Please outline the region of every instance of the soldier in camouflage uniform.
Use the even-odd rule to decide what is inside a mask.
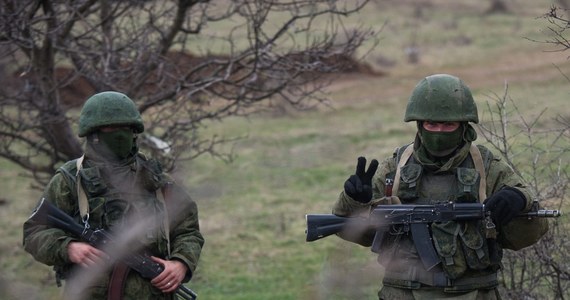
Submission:
[[[124,267],[119,268],[120,262],[107,269],[100,268],[109,258],[105,253],[61,230],[38,224],[31,218],[24,224],[24,248],[37,260],[45,264],[54,266],[58,280],[67,279],[65,293],[69,299],[83,298],[92,299],[173,299],[175,291],[179,285],[190,280],[196,268],[204,241],[199,229],[197,207],[184,190],[162,171],[159,162],[148,158],[138,151],[137,134],[144,132],[144,125],[134,102],[125,95],[117,92],[102,92],[89,98],[83,106],[79,120],[79,136],[87,138],[84,156],[66,163],[60,167],[45,189],[43,197],[77,220],[93,229],[102,228],[117,236],[129,228],[143,228],[143,234],[135,239],[154,260],[164,266],[164,271],[152,280],[144,279],[136,272]],[[92,273],[97,269],[103,269],[103,274],[90,281],[86,287],[76,287],[73,279],[81,273]],[[140,220],[159,220],[146,223]]]
[[[356,173],[345,182],[344,188],[333,208],[333,213],[340,216],[355,216],[368,213],[372,205],[380,204],[433,204],[437,202],[475,203],[483,202],[491,215],[491,221],[497,226],[496,230],[486,228],[486,221],[443,222],[430,224],[430,232],[433,246],[441,261],[437,266],[429,270],[424,267],[410,235],[402,226],[393,226],[381,242],[378,261],[385,269],[382,289],[378,292],[379,299],[499,299],[497,272],[500,267],[503,247],[516,250],[534,243],[547,229],[546,220],[514,218],[518,214],[531,208],[531,198],[523,183],[504,162],[483,146],[471,144],[478,136],[469,122],[478,123],[477,109],[469,88],[459,78],[444,74],[437,74],[425,78],[418,83],[410,97],[405,115],[405,121],[417,121],[417,133],[414,142],[396,149],[393,156],[383,161],[378,169],[378,161],[373,160],[365,171],[366,159],[359,156]],[[372,245],[374,231],[356,235],[345,233],[339,235],[344,239],[366,246]],[[523,226],[526,232],[520,232]]]

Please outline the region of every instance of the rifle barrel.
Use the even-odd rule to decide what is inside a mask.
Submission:
[[[544,210],[532,211],[519,215],[519,217],[530,217],[528,218],[535,217],[560,217],[562,214],[563,213],[559,210],[550,210],[542,209]]]
[[[180,285],[176,291],[176,294],[182,298],[186,300],[193,300],[197,299],[197,294],[192,290],[182,285]]]

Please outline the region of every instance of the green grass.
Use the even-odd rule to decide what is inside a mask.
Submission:
[[[305,213],[329,213],[346,179],[354,170],[357,156],[382,159],[397,147],[412,140],[416,125],[403,123],[403,115],[407,99],[417,81],[430,73],[445,72],[459,75],[472,87],[483,121],[488,120],[485,103],[493,100],[493,94],[502,95],[506,80],[509,85],[509,94],[523,115],[530,118],[547,106],[546,119],[538,125],[542,128],[552,128],[555,115],[570,115],[567,99],[570,85],[554,65],[570,75],[570,66],[565,53],[549,53],[547,45],[530,42],[523,37],[539,37],[543,22],[536,18],[548,10],[549,5],[528,0],[518,5],[513,15],[481,15],[488,3],[463,0],[450,6],[448,1],[432,1],[432,6],[424,8],[420,29],[413,22],[413,6],[392,1],[375,3],[357,17],[377,29],[386,21],[380,46],[366,58],[372,64],[379,55],[393,61],[395,66],[375,66],[386,71],[388,76],[374,77],[355,76],[346,78],[330,87],[331,106],[319,106],[315,109],[281,115],[263,114],[247,119],[233,118],[210,124],[204,133],[245,137],[234,145],[236,158],[230,165],[207,155],[178,167],[176,174],[188,187],[200,210],[201,226],[206,242],[198,270],[189,286],[199,294],[199,299],[376,299],[382,272],[370,250],[332,237],[310,243],[305,242]],[[18,167],[0,159],[0,187],[7,204],[0,209],[0,226],[2,234],[0,264],[3,271],[0,278],[8,283],[10,292],[16,300],[25,295],[32,299],[57,299],[62,289],[56,289],[51,269],[38,263],[21,248],[21,227],[39,197],[39,192],[30,188],[30,179],[20,176]],[[418,30],[422,52],[419,65],[407,64],[404,51],[414,30]],[[465,44],[457,43],[465,37],[470,41]],[[219,24],[211,30],[220,30]]]

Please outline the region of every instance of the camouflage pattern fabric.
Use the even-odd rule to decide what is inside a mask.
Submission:
[[[478,114],[476,105],[469,87],[460,79],[454,76],[446,74],[436,74],[424,78],[416,85],[409,99],[405,113],[404,122],[423,120],[440,121],[458,121],[478,123]]]
[[[84,104],[81,111],[79,121],[79,130],[78,135],[83,138],[100,127],[105,126],[127,125],[132,127],[135,133],[140,133],[144,131],[144,125],[140,114],[134,102],[127,96],[119,92],[107,91],[92,95]]]
[[[444,268],[447,277],[466,281],[471,277],[488,276],[495,273],[500,262],[491,263],[481,221],[459,224],[455,222],[443,224],[431,224],[434,233],[435,247],[443,262],[450,262],[449,268]],[[457,190],[468,190],[465,185],[478,185],[478,176],[470,168],[463,168],[466,160],[450,158],[451,165],[439,166],[447,170],[418,168],[419,164],[409,164],[401,171],[402,189],[397,195],[403,204],[430,204],[430,199],[458,201],[481,201],[476,192],[463,199],[465,192],[459,196]],[[453,288],[434,288],[418,282],[407,281],[399,286],[385,286],[379,295],[380,299],[432,299],[445,296],[454,299],[498,299],[494,289],[497,284],[496,280],[492,280],[482,286],[474,283],[453,292]],[[386,277],[390,277],[390,272],[398,272],[398,277],[417,273],[411,268],[422,268],[416,249],[410,237],[394,237],[394,245],[380,249],[379,261],[386,269]],[[527,200],[526,210],[531,209],[532,201],[528,192],[522,182],[500,158],[488,155],[486,166],[486,194],[491,195],[506,186],[517,188],[524,194]],[[386,179],[395,174],[397,163],[397,152],[392,157],[385,159],[380,165],[373,179],[373,202],[390,205],[386,194]],[[334,205],[332,213],[342,216],[366,215],[371,206],[356,201],[347,196],[343,191]],[[365,246],[370,246],[374,236],[373,232],[367,232],[355,238],[352,233],[349,238],[339,233],[340,237]],[[507,239],[512,243],[514,239],[529,239],[525,236],[520,234]],[[501,243],[504,239],[499,238],[499,261],[502,256]],[[482,153],[491,153],[485,147],[478,146]],[[462,151],[458,151],[457,155],[466,157]],[[468,293],[470,289],[474,293]],[[397,294],[401,296],[393,298]]]
[[[180,186],[173,184],[165,207],[155,196],[158,189],[173,181],[160,168],[158,164],[140,154],[125,161],[118,165],[111,166],[93,159],[97,155],[88,152],[79,176],[88,199],[89,207],[89,221],[91,228],[101,228],[111,231],[118,228],[128,228],[129,224],[125,224],[127,215],[138,214],[142,216],[163,216],[167,211],[170,222],[170,258],[168,254],[167,243],[164,226],[149,226],[145,231],[144,236],[139,238],[149,254],[163,258],[180,260],[188,266],[186,281],[190,279],[196,268],[204,241],[199,229],[197,205]],[[40,262],[52,266],[63,278],[72,279],[78,268],[68,260],[67,245],[76,238],[58,229],[36,224],[29,220],[24,223],[24,249]],[[82,224],[79,213],[75,175],[77,171],[75,160],[66,163],[54,176],[45,189],[43,196]],[[131,270],[126,281],[124,299],[172,299],[173,295],[166,295],[152,285],[149,280],[143,278]],[[110,270],[106,270],[102,275],[90,282],[85,293],[87,299],[106,299]],[[69,283],[69,279],[66,285],[66,291],[70,291]]]

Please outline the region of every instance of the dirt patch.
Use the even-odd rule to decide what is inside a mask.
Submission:
[[[355,73],[340,75],[329,87],[329,91],[336,92],[348,89],[358,91],[357,97],[363,101],[377,101],[382,98],[384,102],[391,98],[407,99],[416,83],[420,81],[421,77],[429,74],[444,73],[455,75],[464,80],[471,89],[487,88],[497,86],[501,86],[506,83],[511,84],[529,82],[546,82],[550,80],[559,80],[564,77],[563,73],[570,76],[570,62],[565,52],[547,52],[536,49],[526,51],[505,53],[492,59],[487,60],[485,64],[475,64],[466,66],[439,68],[420,64],[416,65],[403,65],[379,78]],[[355,97],[335,97],[335,104],[336,108],[355,103]]]
[[[221,93],[233,84],[240,84],[235,78],[251,71],[248,66],[238,67],[232,66],[242,64],[231,57],[220,55],[199,56],[191,53],[171,52],[166,55],[163,65],[151,73],[148,80],[140,89],[145,90],[158,90],[164,86],[175,85],[178,78],[188,78],[189,73],[193,74],[187,82],[198,81],[204,78],[217,77],[231,69],[234,74],[228,79],[208,87]],[[280,58],[284,64],[290,66],[291,75],[298,73],[300,81],[313,79],[319,77],[330,78],[329,75],[348,74],[362,74],[368,76],[379,76],[386,75],[381,71],[375,70],[370,64],[343,53],[335,53],[324,56],[312,56],[301,53],[292,53]],[[61,103],[64,108],[72,108],[81,107],[87,98],[97,91],[95,83],[98,79],[90,78],[79,71],[69,67],[60,66],[54,69],[53,78],[58,87],[58,92]],[[41,80],[41,76],[31,71],[18,71],[1,76],[7,85],[16,90],[22,90],[34,85]],[[265,84],[263,75],[256,79],[259,86]],[[116,82],[117,85],[131,86],[132,82]],[[201,98],[198,91],[194,97],[199,102]]]

